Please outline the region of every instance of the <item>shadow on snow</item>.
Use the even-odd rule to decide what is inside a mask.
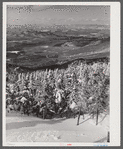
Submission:
[[[62,121],[68,120],[65,118],[64,119],[52,120],[54,119],[50,120],[46,120],[48,119],[44,120],[38,121],[40,120],[36,121],[30,121],[16,122],[7,123],[6,126],[6,130],[17,129],[25,127],[33,127],[39,124],[49,124],[49,125],[53,124],[62,123]]]

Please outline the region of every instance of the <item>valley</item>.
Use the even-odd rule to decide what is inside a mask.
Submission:
[[[109,58],[110,56],[110,30],[106,27],[108,26],[103,26],[103,28],[99,27],[91,26],[93,27],[88,26],[88,29],[87,27],[70,29],[72,28],[61,29],[51,30],[53,29],[48,30],[47,28],[47,30],[41,29],[43,30],[28,29],[24,31],[17,32],[13,32],[9,29],[8,31],[7,29],[7,65],[11,65],[28,68],[31,69],[39,69],[45,67],[51,67],[55,65],[59,66],[73,61],[79,59],[88,60],[86,61],[91,61],[95,59],[105,58]]]

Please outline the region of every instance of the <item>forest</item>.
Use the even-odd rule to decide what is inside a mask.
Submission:
[[[49,110],[54,111],[54,116],[63,113],[68,110],[67,106],[70,105],[69,106],[73,104],[73,102],[80,107],[83,114],[91,114],[96,115],[96,124],[98,124],[98,116],[99,114],[104,112],[108,114],[109,114],[109,103],[110,81],[110,62],[106,60],[88,63],[84,62],[80,60],[81,61],[76,61],[71,63],[67,68],[63,68],[59,69],[59,68],[54,69],[38,70],[30,72],[17,72],[16,68],[12,71],[8,71],[6,75],[6,99],[11,99],[11,104],[14,105],[14,104],[18,105],[18,101],[20,101],[22,97],[24,97],[28,99],[33,98],[33,101],[29,109],[33,109],[34,103],[40,102],[45,103],[45,104]],[[61,95],[61,101],[58,102],[61,104],[58,104],[57,109],[53,110],[57,104],[55,104],[56,96],[55,97],[57,89],[58,90],[62,90]],[[71,107],[71,109],[68,113],[74,113],[74,112]],[[76,113],[79,112],[79,108],[77,108]],[[80,112],[79,116],[82,113]],[[28,92],[27,94],[25,93]],[[59,113],[57,112],[60,111]]]

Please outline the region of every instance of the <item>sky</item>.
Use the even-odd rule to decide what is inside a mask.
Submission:
[[[56,24],[57,25],[68,25],[83,24],[81,25],[89,24],[110,25],[110,6],[88,6],[83,5],[79,6],[71,5],[33,5],[8,5],[7,8],[7,24],[10,25],[26,25],[28,24],[33,25],[35,24],[45,26],[49,25],[48,26]]]

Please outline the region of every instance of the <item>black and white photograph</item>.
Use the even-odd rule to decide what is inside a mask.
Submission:
[[[111,72],[110,68],[112,60],[111,57],[111,5],[107,4],[93,3],[72,3],[68,4],[42,3],[13,2],[4,4],[4,19],[3,23],[4,27],[3,40],[5,39],[4,44],[3,62],[5,75],[3,81],[4,93],[3,103],[4,129],[3,134],[6,144],[13,145],[17,143],[18,146],[30,145],[47,146],[48,144],[52,146],[75,146],[89,143],[93,146],[108,146],[111,142],[111,104],[114,100],[111,97]]]

